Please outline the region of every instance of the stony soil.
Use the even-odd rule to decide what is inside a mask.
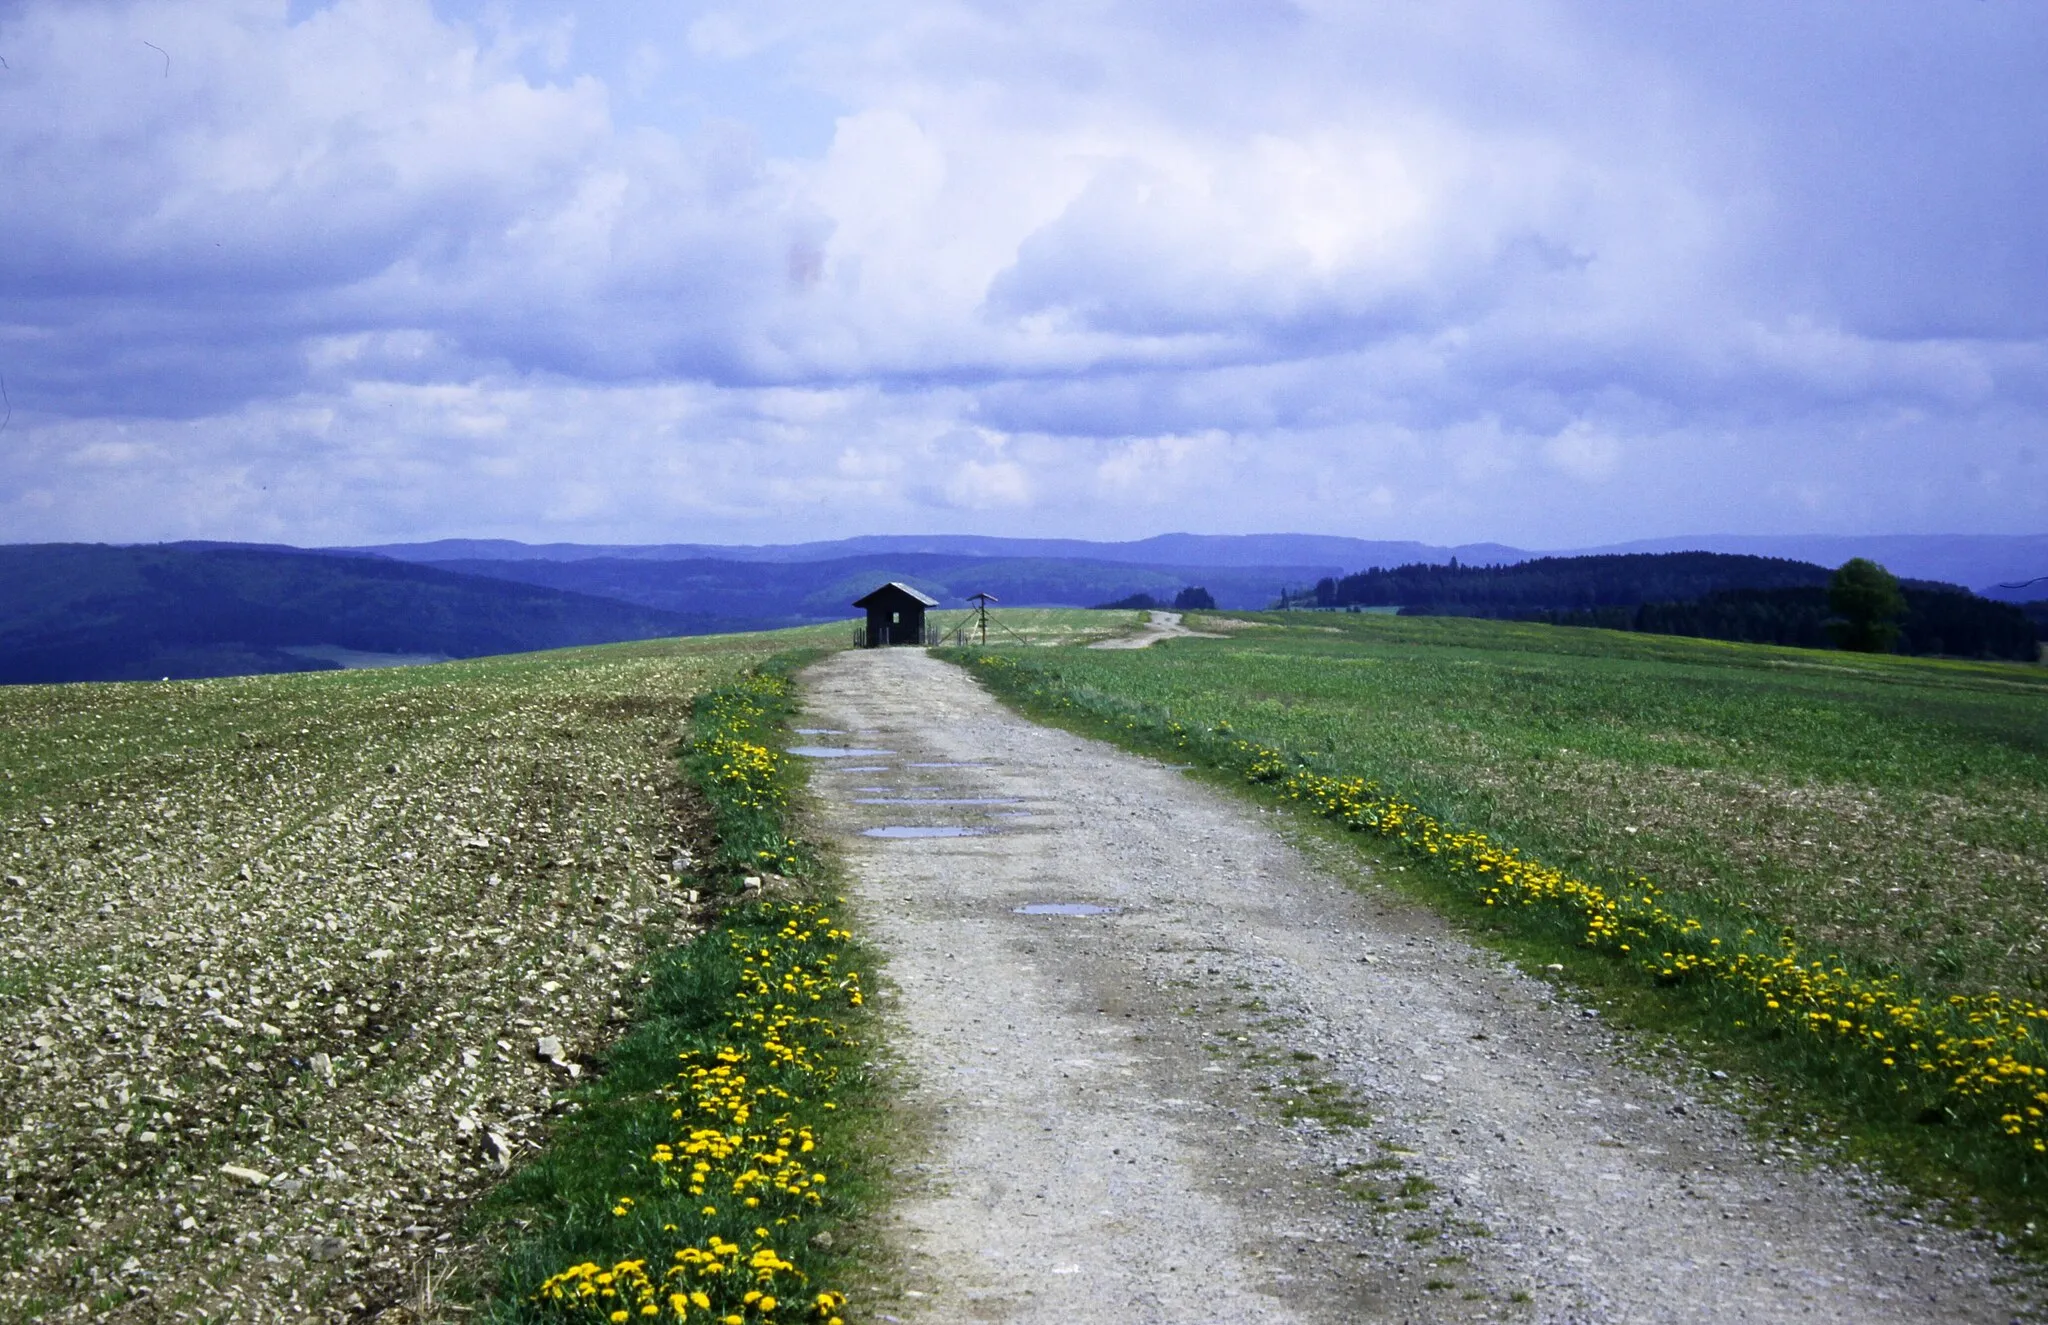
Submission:
[[[818,826],[846,857],[863,926],[884,952],[897,1049],[912,1087],[905,1114],[928,1123],[929,1150],[888,1232],[903,1261],[901,1291],[870,1308],[876,1321],[1364,1321],[1383,1320],[2006,1322],[2018,1309],[2003,1281],[2014,1272],[1987,1243],[1889,1212],[1892,1193],[1781,1147],[1760,1145],[1698,1089],[1634,1069],[1598,1019],[1383,887],[1347,852],[1304,852],[1273,816],[1159,764],[1017,718],[955,669],[913,649],[843,653],[806,673],[816,741],[888,749],[887,757],[818,761]],[[1116,909],[1104,915],[1019,914],[1036,903],[1090,903]],[[870,837],[886,827],[976,829],[962,837]]]
[[[0,1320],[364,1320],[424,1298],[464,1249],[459,1230],[470,1201],[539,1141],[577,1060],[617,1032],[646,943],[683,932],[685,892],[674,850],[689,830],[673,753],[691,694],[747,661],[655,645],[373,674],[254,678],[166,685],[13,688],[0,697],[0,871],[0,1230]],[[537,1052],[544,1037],[560,1042],[554,1063]]]

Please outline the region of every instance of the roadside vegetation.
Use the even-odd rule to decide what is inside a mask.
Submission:
[[[729,863],[712,858],[708,807],[677,761],[695,702],[785,649],[842,644],[838,626],[769,635],[702,637],[377,671],[0,690],[0,1319],[370,1317],[399,1304],[414,1310],[490,1273],[498,1252],[467,1230],[478,1197],[536,1156],[639,1010],[690,1007],[694,979],[670,950],[702,930],[701,894]],[[775,960],[815,973],[829,943],[822,930]]]
[[[781,666],[700,695],[683,764],[711,810],[709,867],[702,878],[722,912],[714,929],[655,958],[632,1032],[606,1057],[602,1076],[570,1101],[576,1112],[556,1129],[546,1153],[489,1202],[490,1217],[511,1243],[491,1301],[499,1320],[816,1321],[840,1325],[845,1296],[834,1285],[849,1244],[833,1230],[857,1212],[864,1189],[859,1140],[874,1099],[866,1084],[861,958],[834,900],[800,890],[765,870],[804,871],[806,858],[784,822],[802,771],[779,750],[791,689]]]
[[[2048,673],[2038,667],[1846,655],[1450,618],[1280,614],[1248,623],[1209,616],[1189,624],[1232,632],[1228,640],[1178,640],[1141,652],[976,652],[965,656],[998,690],[1030,710],[1221,772],[1368,836],[1390,868],[1473,926],[1622,1000],[1642,1023],[1675,1032],[1789,1091],[1928,1190],[1979,1196],[1999,1223],[2031,1239],[2048,1175],[2047,917],[2038,905],[2048,868]]]
[[[1083,645],[1124,635],[1148,619],[1144,611],[1073,608],[998,608],[991,611],[988,629],[988,645],[1048,647],[1062,645]],[[972,611],[947,609],[931,611],[927,620],[934,629],[945,632],[951,643],[955,631],[965,627],[968,644],[979,644]]]

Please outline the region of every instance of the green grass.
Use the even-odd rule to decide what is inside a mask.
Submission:
[[[1859,972],[1899,971],[1923,993],[2031,992],[2048,985],[2048,917],[2038,903],[2048,870],[2048,672],[2033,666],[1869,657],[1459,619],[1268,615],[1250,625],[1208,618],[1228,639],[1171,641],[1144,652],[1007,650],[1017,668],[982,669],[1002,691],[1032,710],[1136,746],[1238,770],[1225,749],[1236,738],[1292,753],[1318,772],[1370,778],[1439,819],[1614,890],[1638,874],[1656,881],[1670,910],[1721,926],[1781,929],[1811,952],[1838,951]],[[1711,985],[1657,982],[1637,961],[1588,952],[1563,914],[1480,908],[1469,892],[1376,840],[1358,840],[1398,879],[1532,965],[1556,962],[1630,1019],[1763,1083],[1758,1118],[1854,1143],[1927,1191],[1984,1198],[1985,1216],[2015,1230],[2042,1211],[2037,1171],[1985,1120],[1950,1126],[1895,1091],[1889,1078],[1813,1037],[1747,1021],[1742,1003]]]
[[[1107,611],[1070,608],[1000,608],[991,608],[988,635],[989,646],[1045,646],[1083,644],[1131,632],[1148,618],[1145,612],[1121,610]],[[968,644],[978,644],[980,638],[971,628],[975,613],[955,608],[930,612],[927,619],[932,628],[949,634],[962,625],[970,626]]]
[[[845,928],[844,899],[823,895],[815,861],[789,833],[789,805],[803,783],[803,762],[780,753],[794,709],[788,675],[819,653],[804,649],[778,655],[746,676],[696,696],[681,766],[710,811],[715,863],[708,879],[732,894],[747,871],[803,873],[811,882],[728,907],[710,931],[655,956],[631,1032],[611,1051],[597,1080],[576,1098],[541,1159],[520,1172],[488,1202],[489,1220],[509,1247],[490,1295],[493,1320],[601,1319],[638,1301],[599,1302],[580,1310],[548,1305],[550,1283],[596,1289],[615,1265],[648,1268],[647,1298],[668,1318],[671,1293],[703,1292],[691,1318],[751,1314],[741,1294],[770,1291],[784,1303],[778,1318],[836,1321],[854,1243],[843,1230],[871,1205],[884,1102],[867,1067],[871,1029],[860,990],[869,959]],[[676,1266],[686,1249],[717,1249],[721,1238],[731,1248],[719,1272]],[[782,1263],[765,1274],[746,1268],[766,1249]],[[692,1087],[693,1071],[713,1073]]]
[[[1064,652],[1024,661],[1055,671],[1064,686],[1199,727],[1227,721],[1241,735],[1377,779],[1446,821],[1477,829],[1590,878],[1645,873],[1668,889],[1789,927],[1808,939],[1914,975],[1932,988],[2048,990],[2048,668],[1873,657],[1460,619],[1317,614],[1307,623],[1236,630],[1228,641],[1176,640],[1142,651]]]
[[[877,1199],[876,1175],[865,1161],[883,1102],[864,1064],[863,1015],[842,1012],[836,1019],[842,1033],[824,1046],[817,1074],[771,1073],[751,1067],[754,1082],[802,1093],[795,1104],[785,1104],[788,1128],[810,1128],[818,1150],[804,1159],[831,1168],[821,1206],[773,1213],[737,1210],[730,1192],[696,1196],[662,1182],[647,1156],[705,1120],[673,1121],[679,1055],[707,1058],[732,1039],[729,1024],[744,971],[739,952],[774,945],[788,915],[787,907],[750,904],[729,911],[719,928],[657,957],[631,1033],[610,1052],[600,1077],[573,1101],[577,1110],[556,1127],[545,1155],[518,1173],[485,1204],[486,1218],[509,1247],[491,1290],[487,1318],[504,1321],[560,1321],[564,1313],[534,1304],[533,1293],[547,1278],[585,1261],[608,1267],[628,1259],[642,1259],[660,1273],[678,1248],[702,1244],[715,1234],[751,1249],[755,1224],[771,1225],[774,1244],[808,1279],[800,1291],[786,1275],[779,1291],[793,1300],[787,1318],[811,1318],[797,1305],[859,1271],[848,1259],[858,1247],[844,1229]],[[722,1216],[703,1214],[707,1199],[724,1208]],[[739,1309],[736,1297],[720,1309]]]

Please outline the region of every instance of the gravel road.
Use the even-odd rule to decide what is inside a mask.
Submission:
[[[889,1231],[902,1256],[902,1292],[871,1308],[877,1321],[1705,1321],[2006,1322],[2018,1308],[1996,1280],[2013,1271],[1985,1242],[1889,1213],[1882,1189],[1749,1139],[1734,1118],[1686,1088],[1620,1064],[1622,1045],[1592,1016],[1380,885],[1352,855],[1291,841],[1285,821],[1149,760],[1019,719],[958,670],[913,649],[840,653],[806,673],[812,744],[875,752],[817,761],[817,827],[843,851],[865,929],[888,956],[885,995],[926,1149]],[[1019,913],[1036,904],[1112,907],[1095,915]]]
[[[1099,649],[1144,649],[1163,639],[1182,637],[1219,638],[1215,635],[1192,630],[1184,625],[1182,613],[1152,609],[1148,615],[1148,621],[1134,633],[1094,642],[1085,647]]]

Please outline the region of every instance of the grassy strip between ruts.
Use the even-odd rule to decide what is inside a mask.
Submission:
[[[1994,992],[1927,999],[1898,974],[1857,968],[1836,955],[1807,951],[1789,934],[1763,933],[1737,916],[1687,913],[1640,875],[1598,882],[1571,877],[1481,833],[1460,830],[1370,780],[1318,767],[1318,761],[1237,737],[1226,720],[1201,729],[1124,698],[1064,683],[1051,662],[992,653],[958,654],[997,692],[1030,710],[1139,746],[1173,751],[1259,787],[1353,831],[1371,833],[1415,860],[1456,895],[1517,932],[1607,957],[1612,970],[1686,999],[1705,1023],[1747,1040],[1770,1039],[1775,1061],[1866,1117],[1882,1117],[1899,1133],[1941,1134],[1936,1147],[1948,1172],[2029,1210],[2038,1205],[2048,1158],[2048,1007]]]
[[[799,885],[794,895],[737,901],[712,930],[656,959],[636,1023],[537,1162],[513,1177],[493,1205],[493,1218],[520,1226],[502,1267],[494,1317],[506,1321],[661,1319],[726,1323],[813,1320],[838,1324],[844,1297],[830,1286],[845,1267],[826,1230],[849,1217],[864,1194],[853,1146],[870,1099],[864,1069],[861,955],[828,901]],[[719,851],[710,873],[728,894],[740,888],[742,872],[803,872],[807,858],[785,829],[785,813],[801,773],[775,746],[789,711],[788,667],[772,666],[698,699],[683,765],[711,807]]]

